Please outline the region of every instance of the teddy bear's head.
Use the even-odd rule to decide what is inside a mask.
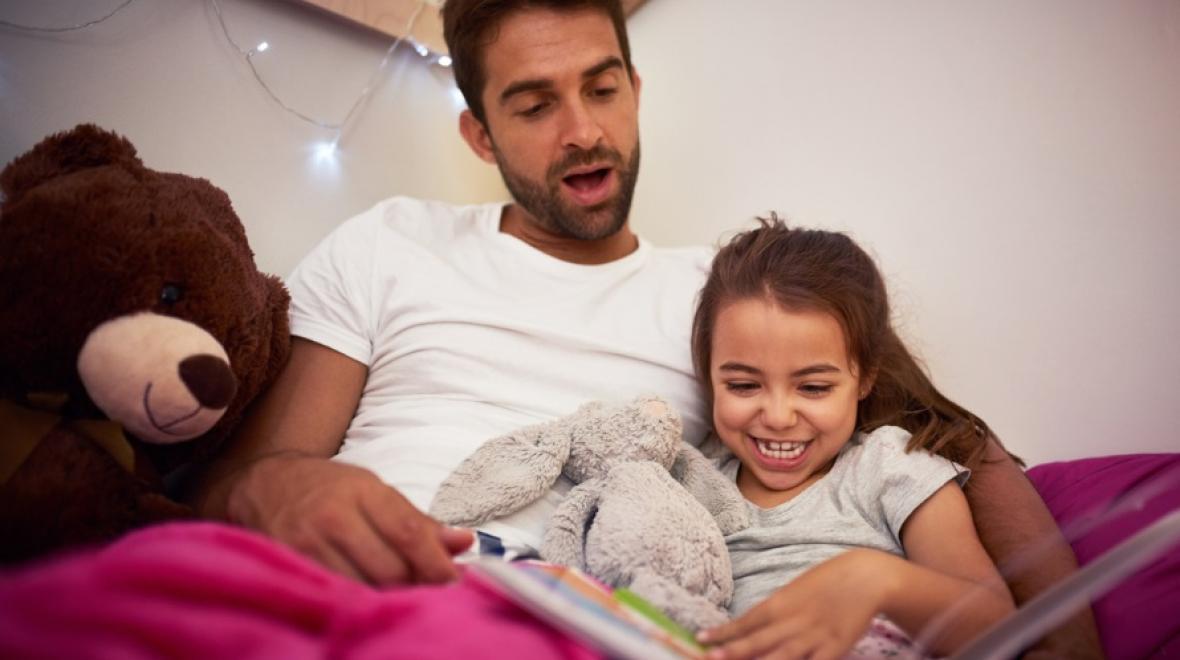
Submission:
[[[250,402],[280,369],[288,353],[287,294],[279,279],[258,272],[242,225],[225,193],[203,179],[146,169],[128,140],[91,125],[52,135],[9,164],[0,177],[0,397],[22,403],[47,394],[62,401],[62,414],[75,418],[104,417],[122,424],[131,440],[152,445],[146,449],[163,472],[185,461],[201,459],[214,452]]]
[[[569,443],[568,456],[562,472],[575,483],[605,476],[615,465],[640,461],[652,461],[666,468],[671,467],[681,448],[682,424],[679,414],[658,397],[646,395],[620,405],[594,401],[582,405],[576,413],[568,418],[563,441]]]

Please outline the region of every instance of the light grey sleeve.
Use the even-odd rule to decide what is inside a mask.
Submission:
[[[901,548],[901,531],[904,524],[915,510],[948,482],[954,480],[961,486],[970,474],[966,469],[942,457],[919,449],[908,453],[904,450],[911,436],[908,432],[897,427],[888,426],[878,428],[863,438],[861,450],[865,453],[852,467],[859,473],[848,476],[865,500],[865,506],[877,509],[897,543]]]

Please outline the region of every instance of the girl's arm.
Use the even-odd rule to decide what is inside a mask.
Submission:
[[[958,485],[952,482],[945,485],[915,510],[903,525],[901,539],[909,562],[895,558],[907,566],[889,571],[898,582],[886,602],[883,613],[915,638],[921,636],[931,650],[943,654],[954,652],[1014,610],[1014,602],[1003,580],[978,538],[965,495]]]
[[[955,651],[1014,609],[1011,597],[977,538],[964,495],[955,483],[947,483],[909,516],[900,535],[910,560],[876,550],[856,549],[842,554],[810,570],[737,619],[705,633],[700,641],[724,644],[710,652],[710,658],[783,657],[839,658],[861,638],[874,615],[882,613],[915,637],[925,634],[927,625],[935,621],[939,629],[930,637],[922,637],[930,650],[943,655]],[[967,607],[952,607],[963,602]]]

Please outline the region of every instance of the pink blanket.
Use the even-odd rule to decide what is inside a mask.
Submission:
[[[451,585],[378,590],[340,577],[268,539],[234,527],[210,523],[176,523],[136,532],[109,546],[0,575],[0,657],[192,658],[468,658],[489,656],[524,658],[597,658],[597,654],[470,580]]]

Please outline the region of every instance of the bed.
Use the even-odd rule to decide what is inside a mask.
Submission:
[[[598,652],[544,624],[474,580],[444,586],[377,589],[341,578],[270,540],[240,528],[211,522],[166,524],[135,532],[105,547],[83,551],[0,573],[0,657],[81,657],[124,658],[188,657],[279,658],[452,658],[456,657],[595,658]],[[1137,454],[1045,464],[1029,469],[1029,476],[1072,543],[1081,564],[1088,564],[1125,538],[1180,507],[1180,454]],[[1106,654],[1112,659],[1180,657],[1180,544],[1175,545],[1096,600],[1094,610]]]

